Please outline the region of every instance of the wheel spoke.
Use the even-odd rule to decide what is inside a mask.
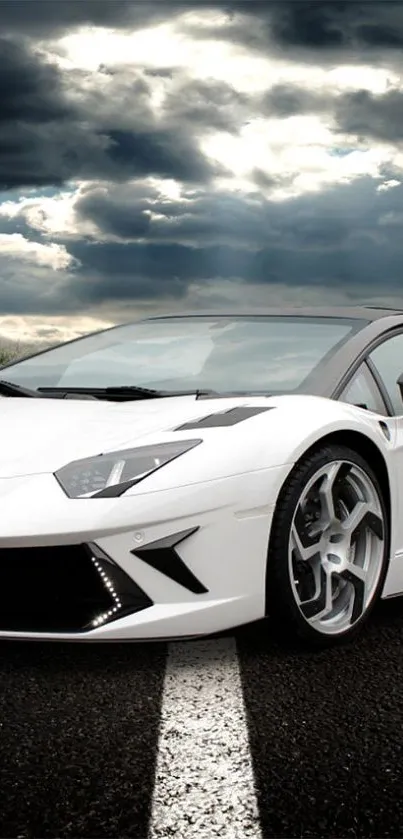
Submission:
[[[364,610],[366,595],[366,591],[367,571],[353,563],[349,563],[348,567],[341,572],[339,576],[352,584],[354,591],[354,600],[351,618],[351,623],[353,623],[360,617]]]
[[[313,558],[318,552],[318,540],[311,544],[304,546],[299,534],[296,523],[294,522],[291,532],[291,538],[293,549],[298,553],[298,558],[304,561],[307,561]]]
[[[333,605],[332,598],[332,573],[320,566],[320,572],[319,591],[315,597],[310,600],[300,604],[301,610],[306,618],[312,620],[317,620],[321,619],[330,613]]]
[[[379,539],[383,539],[383,523],[381,517],[375,512],[373,508],[368,502],[358,501],[349,515],[342,523],[342,529],[350,536],[350,540],[354,541],[358,533],[365,528],[372,530]]]
[[[354,531],[359,527],[363,520],[369,510],[369,506],[367,502],[359,501],[355,504],[353,510],[349,514],[347,518],[342,522],[342,528],[347,534],[351,536]]]
[[[297,532],[297,534],[300,544],[305,548],[315,545],[317,545],[322,533],[322,528],[315,530],[315,525],[312,524],[307,526],[302,509],[300,505],[295,516],[295,522],[294,522]]]
[[[334,486],[336,481],[340,476],[341,471],[346,465],[339,462],[335,462],[330,465],[319,490],[319,496],[321,505],[322,517],[322,524],[326,526],[336,518],[334,495]]]

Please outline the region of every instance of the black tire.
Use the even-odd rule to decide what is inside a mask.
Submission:
[[[268,552],[266,582],[266,613],[275,620],[277,630],[288,638],[301,639],[310,646],[319,647],[332,646],[352,640],[361,630],[373,609],[384,583],[388,565],[389,545],[388,517],[384,497],[377,477],[370,465],[356,452],[343,445],[329,444],[321,447],[301,458],[293,469],[280,492],[273,519]],[[290,534],[295,513],[304,489],[319,469],[339,460],[346,461],[363,470],[372,483],[378,496],[383,516],[383,540],[384,544],[381,573],[372,599],[359,619],[350,627],[339,633],[330,635],[314,629],[301,612],[294,594],[289,565]]]

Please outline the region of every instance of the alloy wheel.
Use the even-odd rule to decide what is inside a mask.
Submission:
[[[383,568],[385,528],[382,504],[376,487],[368,474],[357,465],[346,460],[334,460],[319,468],[305,486],[297,503],[291,525],[288,555],[288,567],[294,599],[305,621],[317,632],[330,635],[341,634],[351,628],[363,615],[374,597]]]

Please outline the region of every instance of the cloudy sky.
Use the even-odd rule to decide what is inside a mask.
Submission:
[[[259,2],[248,0],[175,2],[167,0],[0,0],[0,336],[21,340],[60,340],[149,312],[249,305],[368,303],[403,306],[403,6],[402,2],[338,0]]]

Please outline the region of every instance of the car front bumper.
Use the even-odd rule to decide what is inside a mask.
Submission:
[[[268,539],[276,498],[291,466],[286,465],[216,480],[160,491],[139,491],[114,499],[68,499],[50,474],[0,480],[0,589],[0,637],[11,638],[88,641],[148,640],[198,636],[217,632],[261,618],[265,612],[265,586]]]

